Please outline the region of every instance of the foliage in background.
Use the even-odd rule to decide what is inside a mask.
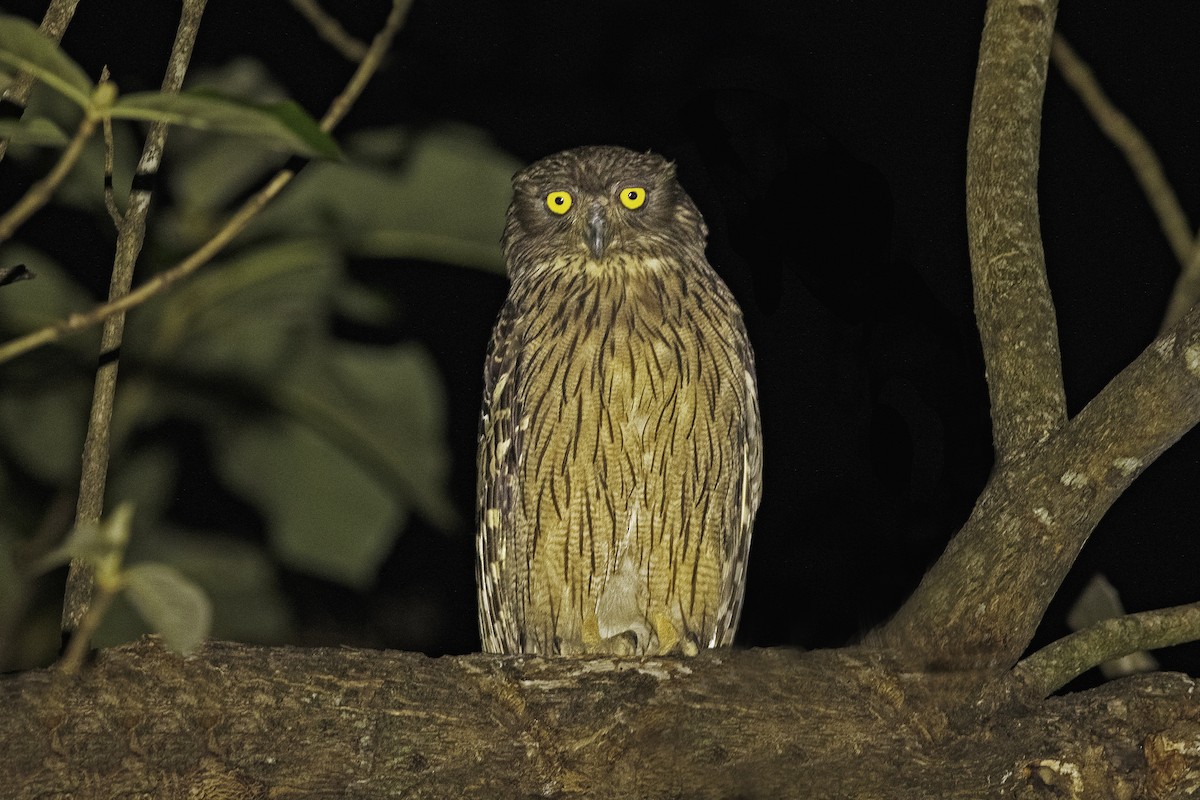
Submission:
[[[275,578],[277,564],[360,588],[367,587],[413,512],[443,527],[455,519],[445,489],[448,467],[444,390],[429,353],[414,343],[379,345],[340,340],[330,332],[333,314],[368,327],[382,324],[392,312],[388,299],[346,278],[348,257],[415,258],[496,270],[502,267],[497,243],[516,162],[466,126],[417,131],[398,127],[360,132],[342,142],[343,162],[315,162],[223,255],[192,280],[132,313],[122,353],[107,504],[133,500],[138,510],[129,556],[174,565],[213,598],[214,636],[264,642],[286,640],[290,621]],[[34,589],[21,570],[65,532],[51,511],[74,496],[98,337],[90,332],[0,366],[0,620],[21,613]],[[282,160],[269,141],[178,128],[172,135],[159,178],[170,190],[156,194],[156,211],[138,272],[142,280],[208,239],[231,206]],[[9,338],[94,305],[80,278],[111,260],[111,252],[89,254],[87,263],[60,265],[18,240],[0,246],[0,267],[24,262],[37,278],[0,289],[0,337]],[[183,464],[198,456],[162,432],[179,423],[201,432],[224,487],[256,508],[265,525],[269,549],[221,530],[203,530],[165,520]],[[79,121],[80,109],[57,92],[37,88],[8,156],[32,173],[43,173],[47,148],[60,148]],[[110,226],[102,196],[103,144],[95,136],[55,199],[90,213],[99,227]],[[254,102],[249,109],[283,109],[283,94],[252,60],[239,60],[195,83]],[[116,123],[114,183],[119,203],[128,192],[138,135],[131,123]],[[31,613],[21,634],[31,641],[20,660],[47,658],[45,626],[58,619],[55,608]],[[144,631],[136,616],[117,610],[98,638],[102,644]],[[129,109],[156,108],[154,99],[130,95]],[[192,92],[185,102],[201,104],[214,95]]]

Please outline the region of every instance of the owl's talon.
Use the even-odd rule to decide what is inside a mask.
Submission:
[[[629,656],[639,654],[639,640],[636,632],[632,630],[626,630],[607,639],[604,643],[604,648],[605,652],[611,652],[620,656]]]

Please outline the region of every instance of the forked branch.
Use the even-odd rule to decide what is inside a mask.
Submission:
[[[1036,190],[1040,113],[1056,3],[1052,0],[990,0],[988,7],[972,114],[968,162],[968,219],[977,319],[985,354],[997,458],[993,474],[966,524],[897,615],[880,633],[882,639],[920,664],[952,669],[1007,668],[1018,660],[1087,537],[1113,502],[1152,461],[1200,420],[1200,312],[1189,313],[1112,380],[1073,421],[1066,422],[1054,310],[1048,292],[1040,240]]]
[[[75,525],[98,522],[102,513],[109,461],[112,419],[119,362],[117,356],[122,345],[125,319],[123,312],[107,317],[104,323],[85,440]],[[118,228],[117,244],[109,290],[109,301],[117,300],[129,294],[136,265],[142,250],[152,194],[150,188],[136,188],[131,191],[129,207]],[[207,0],[184,0],[162,87],[163,93],[178,93],[182,87]],[[85,561],[73,560],[68,574],[62,619],[62,631],[74,634],[84,618],[93,595],[93,571]],[[165,123],[155,122],[149,128],[136,173],[148,182],[158,172],[169,128]]]

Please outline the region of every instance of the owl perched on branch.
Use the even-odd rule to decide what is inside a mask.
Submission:
[[[761,496],[761,436],[752,350],[734,297],[705,258],[706,225],[665,159],[616,147],[584,147],[552,155],[517,173],[502,244],[512,286],[494,329],[486,364],[478,459],[478,581],[481,636],[486,652],[554,654],[688,654],[731,643],[740,614],[752,524]]]

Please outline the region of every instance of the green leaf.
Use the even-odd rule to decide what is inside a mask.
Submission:
[[[275,567],[261,546],[210,531],[181,531],[155,527],[154,535],[137,538],[130,550],[130,559],[153,561],[171,565],[197,584],[211,600],[213,612],[212,637],[254,643],[282,643],[290,637],[292,626],[288,604],[278,584]]]
[[[66,145],[69,140],[66,134],[56,125],[47,119],[37,118],[38,119],[6,120],[0,120],[0,138],[7,140],[11,143],[38,146],[61,147]]]
[[[10,450],[19,463],[34,476],[50,484],[65,485],[79,470],[79,457],[84,439],[90,390],[82,376],[47,376],[43,381],[36,383],[7,384],[0,388],[0,439]]]
[[[289,372],[266,389],[286,419],[243,424],[224,433],[217,448],[218,467],[225,479],[258,505],[267,517],[273,545],[283,558],[296,567],[355,586],[368,586],[412,507],[437,524],[449,525],[455,518],[444,488],[450,463],[445,444],[445,400],[438,375],[429,355],[420,346],[372,347],[344,344],[310,347]]]
[[[13,540],[5,536],[0,536],[0,619],[7,619],[16,606],[21,594],[22,581],[16,568],[12,555]]]
[[[212,610],[211,638],[265,644],[277,644],[289,641],[293,633],[289,607],[278,585],[275,566],[261,547],[211,531],[184,531],[154,526],[153,535],[135,536],[128,553],[129,560],[141,564],[152,562],[173,567],[202,590],[209,599]],[[152,630],[126,599],[119,598],[106,615],[95,637],[97,646],[110,646],[135,640]]]
[[[42,573],[76,558],[93,566],[97,572],[96,580],[115,580],[131,535],[134,509],[132,503],[121,503],[106,517],[98,522],[86,521],[75,526],[61,545],[38,560],[34,572]]]
[[[173,567],[163,564],[150,562],[134,565],[125,571],[125,595],[152,630],[161,635],[167,646],[184,654],[191,652],[205,639],[211,627],[212,609],[209,599],[198,586]]]
[[[392,162],[386,165],[315,163],[303,171],[284,194],[262,213],[250,229],[257,234],[321,236],[330,238],[354,255],[381,258],[414,258],[502,271],[503,263],[499,242],[511,193],[511,176],[522,165],[490,142],[482,132],[462,126],[446,126],[410,136],[402,128],[355,138],[348,147],[353,157],[361,148],[373,158]],[[386,139],[391,138],[396,153],[389,160]]]
[[[328,243],[309,240],[294,240],[248,248],[227,261],[216,264],[180,287],[159,306],[133,318],[133,334],[129,337],[138,353],[204,375],[220,373],[271,384],[295,355],[298,345],[323,332],[328,314],[329,297],[340,270],[341,259]]]
[[[70,314],[90,309],[94,303],[83,288],[76,283],[56,264],[39,251],[18,243],[6,243],[0,250],[0,263],[7,265],[23,263],[37,276],[36,280],[24,281],[8,286],[0,294],[0,331],[10,335],[25,333],[57,321]],[[91,359],[95,358],[97,339],[87,344]]]
[[[139,520],[157,520],[164,514],[176,492],[176,477],[180,455],[165,446],[144,446],[133,452],[126,451],[112,463],[106,487],[107,504],[111,506],[119,502],[129,502],[138,509]],[[118,404],[125,398],[118,394]]]
[[[284,563],[297,569],[361,589],[373,583],[375,571],[386,556],[405,512],[394,496],[359,463],[312,430],[288,419],[271,423],[245,426],[227,437],[217,459],[222,476],[259,506],[267,518],[274,549]]]
[[[84,439],[89,390],[83,380],[73,378],[67,381],[48,378],[44,383],[22,390],[9,386],[0,397],[0,437],[23,467],[36,477],[50,484],[63,485],[79,468],[79,455]]]
[[[299,106],[290,100],[261,106],[207,92],[188,91],[177,94],[150,92],[133,93],[120,97],[108,112],[112,117],[165,123],[203,130],[249,136],[276,149],[307,156],[340,159],[341,153],[335,141]]]
[[[90,107],[93,84],[81,67],[63,52],[56,43],[41,34],[33,23],[20,17],[0,14],[0,63],[30,74],[65,96],[82,108]]]
[[[281,155],[250,139],[180,128],[173,136],[172,157],[163,164],[178,203],[163,220],[172,227],[165,234],[190,249],[200,245],[226,217],[221,211],[231,202],[259,184],[267,172],[279,166]],[[215,68],[198,67],[193,84],[208,87],[225,95],[256,103],[276,102],[287,97],[283,87],[274,81],[264,66],[252,58],[241,56]]]
[[[445,483],[449,470],[449,456],[445,446],[446,401],[437,369],[427,351],[416,345],[381,347],[336,343],[309,351],[288,378],[274,385],[274,398],[277,406],[350,454],[380,482],[394,492],[399,492],[430,521],[448,528],[456,517],[446,496]]]
[[[79,462],[93,383],[81,366],[95,361],[100,332],[94,330],[0,367],[0,442],[30,474],[45,482],[63,487],[78,479]],[[85,292],[40,252],[13,243],[0,248],[0,264],[24,263],[37,277],[33,280],[20,281],[0,289],[0,338],[18,335],[52,323],[93,304]],[[79,360],[74,363],[63,354],[75,354]]]

